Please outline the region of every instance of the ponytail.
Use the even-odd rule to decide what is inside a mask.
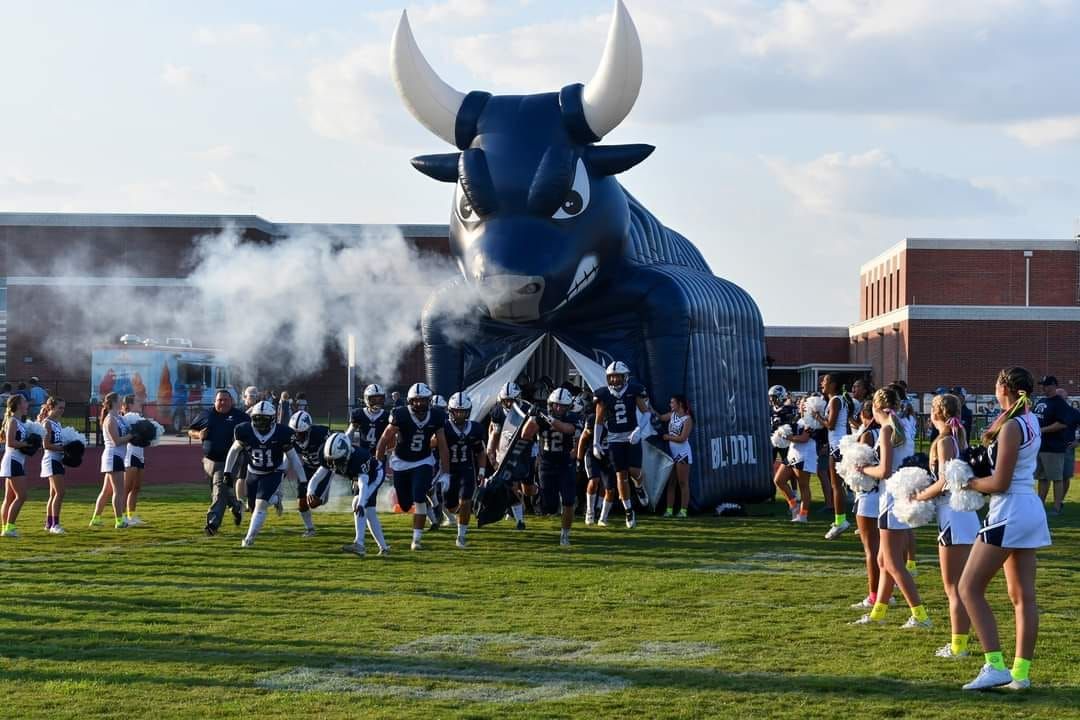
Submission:
[[[99,426],[103,428],[106,419],[109,414],[112,407],[116,402],[119,396],[116,392],[110,392],[103,399],[99,417]]]
[[[1024,368],[1015,366],[1002,370],[998,375],[997,384],[1002,385],[1008,390],[1017,394],[1017,399],[1007,411],[1003,411],[983,434],[982,439],[984,444],[988,445],[995,441],[1005,424],[1014,418],[1024,414],[1031,405],[1030,394],[1034,388],[1034,379],[1030,372]]]

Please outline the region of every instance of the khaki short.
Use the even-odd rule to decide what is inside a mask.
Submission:
[[[1037,476],[1040,480],[1052,482],[1062,482],[1064,475],[1064,469],[1065,453],[1040,452],[1038,455],[1038,461]]]

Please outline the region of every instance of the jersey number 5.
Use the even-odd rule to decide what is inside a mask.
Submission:
[[[424,444],[424,435],[421,433],[415,433],[412,437],[410,445],[410,450],[413,452],[421,452],[423,448]]]

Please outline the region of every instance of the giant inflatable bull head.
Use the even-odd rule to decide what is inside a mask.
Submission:
[[[597,145],[631,111],[642,84],[642,49],[634,23],[621,0],[616,0],[607,42],[598,69],[588,83],[567,85],[557,92],[522,95],[494,95],[479,91],[463,93],[446,84],[423,58],[404,12],[391,43],[391,66],[396,86],[407,108],[418,121],[458,151],[413,158],[413,165],[428,177],[455,185],[449,243],[464,277],[433,294],[422,324],[429,381],[439,393],[450,393],[482,378],[506,353],[547,332],[595,361],[622,358],[650,389],[655,402],[665,408],[671,393],[687,393],[695,407],[693,500],[699,507],[719,499],[762,497],[770,493],[766,412],[763,332],[757,306],[740,288],[713,276],[698,250],[683,237],[665,227],[618,184],[614,176],[637,165],[654,150],[650,145]],[[440,311],[441,301],[464,283],[471,285],[482,304],[462,334],[460,318],[450,321]]]

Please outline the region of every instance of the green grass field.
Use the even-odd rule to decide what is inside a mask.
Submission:
[[[422,553],[409,553],[407,518],[383,515],[393,553],[389,558],[345,556],[337,549],[352,537],[349,515],[318,513],[319,536],[303,541],[296,513],[270,519],[255,548],[243,552],[231,523],[215,539],[201,536],[207,494],[201,486],[149,486],[140,513],[152,526],[122,531],[84,528],[93,490],[71,491],[65,510],[67,537],[47,536],[39,528],[44,505],[39,491],[22,513],[22,539],[0,541],[0,707],[5,718],[164,718],[549,717],[703,718],[724,716],[812,718],[1059,718],[1080,716],[1080,644],[1076,636],[1080,536],[1075,501],[1067,507],[1072,517],[1051,519],[1055,546],[1041,554],[1038,584],[1041,628],[1030,693],[969,695],[958,688],[978,671],[982,656],[960,661],[937,660],[932,651],[948,640],[948,622],[931,529],[919,530],[920,585],[936,628],[928,632],[900,631],[906,610],[894,609],[886,629],[849,626],[858,613],[847,607],[866,593],[856,536],[825,542],[825,520],[794,528],[779,505],[752,506],[750,519],[642,520],[638,530],[575,527],[573,549],[559,550],[555,519],[530,519],[528,531],[517,533],[504,523],[471,533],[469,551],[455,550],[451,531],[428,533]],[[1008,661],[1012,655],[1012,613],[1000,577],[991,587]]]

